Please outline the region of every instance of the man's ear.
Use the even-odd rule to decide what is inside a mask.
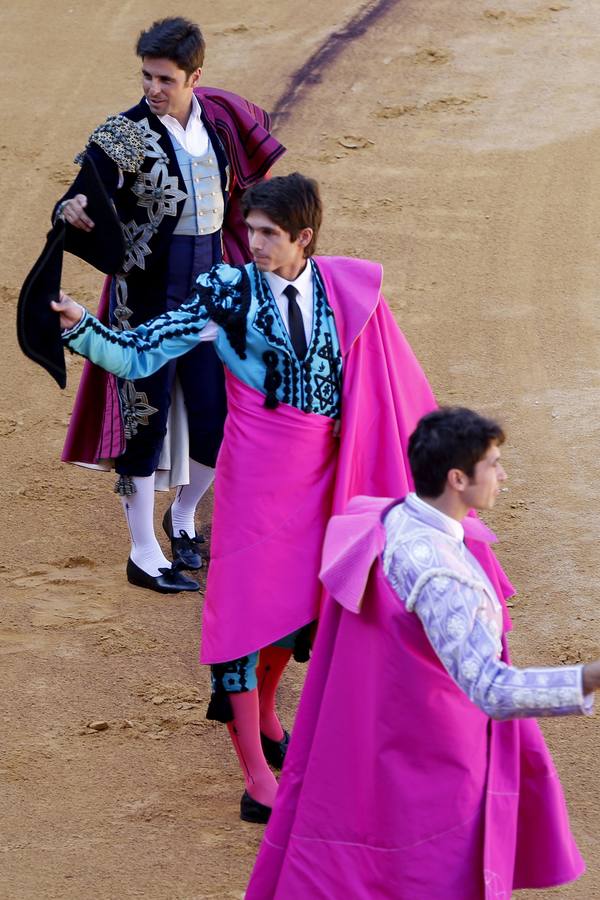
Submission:
[[[302,248],[306,248],[310,243],[312,239],[313,235],[313,229],[308,227],[301,230],[298,235],[297,240],[298,243]]]
[[[468,478],[464,472],[456,467],[448,471],[447,476],[447,482],[450,487],[457,492],[462,493],[468,484]]]
[[[190,87],[195,88],[200,81],[202,73],[202,69],[198,68],[196,71],[192,72],[189,78],[188,82]]]

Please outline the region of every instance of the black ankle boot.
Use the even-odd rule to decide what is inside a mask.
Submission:
[[[247,822],[262,824],[266,824],[269,820],[271,814],[272,808],[253,799],[246,789],[241,797],[240,806],[240,819]]]

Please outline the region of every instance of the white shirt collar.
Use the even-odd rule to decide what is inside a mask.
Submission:
[[[430,504],[419,498],[416,493],[410,493],[406,499],[410,508],[419,513],[430,523],[454,537],[461,543],[464,541],[464,530],[461,523],[445,514]]]
[[[184,133],[192,130],[198,122],[202,125],[201,112],[201,108],[198,100],[194,94],[192,94],[192,102],[190,115],[185,128],[185,130],[181,124],[176,118],[168,114],[159,117],[163,124],[171,130],[179,131]]]
[[[312,302],[312,267],[309,259],[306,266],[297,278],[293,281],[289,281],[272,272],[264,273],[270,288],[276,301],[280,298],[287,286],[291,284],[296,288],[301,298]]]

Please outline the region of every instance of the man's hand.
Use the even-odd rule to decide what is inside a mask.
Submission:
[[[50,305],[55,312],[59,313],[61,329],[69,329],[76,325],[81,320],[85,311],[83,307],[77,303],[65,293],[61,290],[59,301],[51,301]]]
[[[88,201],[86,195],[79,194],[74,197],[64,202],[60,210],[60,214],[64,220],[74,227],[88,232],[92,230],[95,223],[88,217],[84,211]]]
[[[583,683],[582,685],[584,694],[589,694],[596,690],[600,689],[600,660],[583,665]]]

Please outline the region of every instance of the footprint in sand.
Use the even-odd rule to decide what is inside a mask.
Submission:
[[[156,638],[150,635],[141,628],[125,628],[115,625],[111,625],[99,638],[96,643],[104,656],[146,653],[164,649],[165,645]]]
[[[529,13],[516,13],[502,9],[490,8],[484,10],[483,14],[484,18],[494,24],[501,24],[514,27],[533,25],[542,23],[550,19],[554,13],[570,9],[569,5],[558,2],[545,6],[541,7],[536,11]]]
[[[12,417],[0,416],[0,436],[7,436],[19,430],[23,424],[23,420],[14,418]]]
[[[175,820],[175,815],[174,810],[164,805],[164,801],[158,793],[155,793],[146,798],[130,801],[123,801],[121,807],[121,816],[128,819],[139,820],[146,822],[159,822],[166,823]]]
[[[394,105],[382,105],[373,113],[377,119],[394,119],[414,115],[432,113],[454,112],[459,113],[466,111],[475,103],[481,100],[487,99],[487,95],[479,93],[475,93],[464,96],[447,95],[429,101]]]
[[[417,63],[421,63],[433,65],[440,64],[444,64],[450,61],[452,54],[448,50],[432,47],[427,47],[419,50],[414,54],[413,58]]]
[[[333,163],[340,159],[346,158],[354,152],[371,149],[375,144],[373,140],[357,135],[348,134],[337,137],[321,136],[321,152],[319,156],[320,161],[329,163]]]
[[[57,627],[75,624],[81,625],[108,620],[115,614],[115,608],[118,598],[113,598],[103,590],[99,589],[98,577],[94,571],[96,564],[93,560],[83,557],[70,557],[34,571],[21,574],[10,580],[11,586],[23,591],[26,596],[26,601],[32,611],[32,624],[42,627]]]

